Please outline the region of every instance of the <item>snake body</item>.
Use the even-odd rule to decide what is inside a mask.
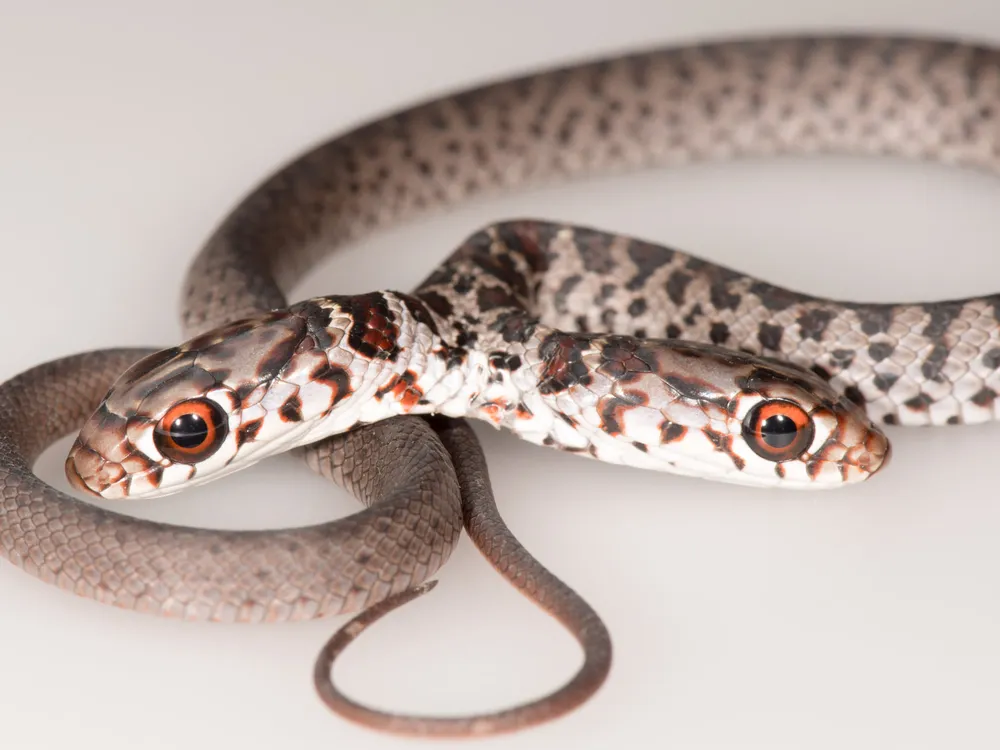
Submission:
[[[137,352],[50,363],[6,383],[0,393],[0,548],[10,560],[82,594],[152,611],[223,620],[310,616],[373,603],[420,582],[448,555],[448,511],[430,537],[413,536],[397,516],[373,532],[377,548],[358,572],[358,552],[341,566],[326,537],[206,532],[136,522],[55,494],[30,472],[38,451],[99,403],[66,464],[74,485],[114,497],[149,495],[215,477],[292,446],[305,445],[316,469],[321,455],[361,494],[385,471],[429,472],[442,494],[464,471],[431,450],[412,464],[389,463],[394,439],[424,411],[489,419],[535,439],[604,458],[744,481],[758,479],[785,486],[813,473],[835,485],[870,476],[884,461],[888,446],[871,419],[906,424],[970,423],[996,418],[1000,330],[994,297],[909,305],[870,305],[814,299],[658,245],[590,230],[530,222],[505,223],[476,234],[415,292],[312,299],[289,306],[285,294],[316,261],[334,248],[394,222],[488,192],[649,167],[750,156],[831,153],[890,155],[995,171],[1000,163],[1000,56],[994,49],[936,40],[839,36],[735,41],[677,47],[536,74],[423,103],[341,135],[294,160],[248,195],[215,232],[189,269],[184,295],[185,344],[147,355],[105,395],[111,376],[134,362]],[[767,460],[745,444],[751,400],[776,397],[800,407],[811,439],[790,461]],[[166,412],[188,398],[204,406],[208,393],[220,410],[192,414],[222,437],[205,463],[166,460],[157,446]],[[425,561],[390,584],[367,573],[403,546]],[[482,473],[472,473],[461,489],[466,528],[483,493]],[[345,570],[362,590],[333,595],[308,583],[341,586]],[[459,420],[451,456],[478,446]],[[528,593],[543,601],[556,583],[532,575]],[[243,407],[261,407],[257,432],[241,431]],[[248,569],[274,574],[267,586],[246,588]],[[619,399],[595,420],[592,398]],[[496,565],[505,551],[482,543],[483,529],[476,541]],[[528,562],[519,560],[507,577],[524,582]],[[603,679],[608,653],[591,673],[591,685]],[[669,405],[645,414],[650,396]],[[520,405],[542,420],[518,421]],[[326,578],[312,574],[319,549]],[[442,382],[449,385],[435,400],[426,398]],[[283,567],[269,557],[284,546]],[[41,397],[53,386],[65,399]]]

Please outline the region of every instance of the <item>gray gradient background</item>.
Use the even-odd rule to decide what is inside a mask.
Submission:
[[[947,33],[1000,43],[1000,7],[988,0],[847,0],[826,4],[781,0],[613,3],[480,1],[366,2],[172,2],[168,11],[122,1],[24,3],[0,1],[0,379],[47,359],[92,347],[172,343],[178,338],[178,291],[184,268],[208,233],[243,193],[284,160],[335,131],[430,95],[543,66],[667,42],[749,33],[840,29]],[[613,634],[616,651],[610,681],[588,705],[562,721],[482,747],[640,747],[840,750],[998,747],[1000,520],[999,426],[893,431],[892,469],[865,486],[819,495],[757,491],[608,466],[532,446],[479,426],[502,511],[524,543],[595,605]],[[814,294],[888,301],[995,292],[1000,286],[996,236],[1000,181],[940,168],[844,159],[742,163],[648,173],[490,199],[385,232],[342,253],[312,274],[296,295],[411,287],[465,235],[494,218],[527,215],[581,221],[658,240]],[[359,730],[326,713],[310,685],[313,657],[340,620],[269,626],[194,625],[123,612],[65,594],[0,563],[0,744],[22,748],[390,747],[408,743]],[[465,539],[433,594],[384,621],[354,646],[337,675],[357,698],[395,709],[441,712],[483,710],[525,699],[560,684],[579,663],[575,642],[493,573]],[[311,523],[354,510],[352,500],[285,457],[187,494],[125,508],[146,517],[220,528]],[[48,453],[39,470],[61,488],[65,440]]]

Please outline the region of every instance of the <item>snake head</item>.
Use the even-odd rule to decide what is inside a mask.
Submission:
[[[710,346],[671,342],[661,349],[649,349],[650,374],[642,376],[653,403],[659,404],[659,446],[681,473],[710,476],[718,480],[753,486],[824,489],[867,480],[890,462],[891,442],[862,408],[814,373],[788,363]]]
[[[307,441],[315,413],[328,410],[351,392],[350,357],[334,365],[325,348],[335,346],[339,328],[334,324],[320,329],[315,325],[318,312],[302,305],[235,322],[140,360],[120,376],[82,428],[66,459],[65,471],[73,488],[108,499],[163,496],[228,474]],[[321,316],[329,325],[330,313]]]
[[[889,464],[892,446],[887,436],[870,418],[862,406],[856,404],[814,373],[783,363],[764,360],[738,381],[741,390],[732,407],[744,448],[744,460],[762,480],[772,475],[780,479],[780,484],[791,488],[802,486],[825,488],[865,481]]]
[[[585,440],[584,449],[602,460],[747,486],[808,489],[834,488],[866,480],[886,465],[890,456],[889,440],[863,409],[815,373],[776,360],[702,343],[609,336],[557,334],[548,337],[539,349],[544,390],[579,414],[568,420],[551,420],[557,429],[547,443]]]

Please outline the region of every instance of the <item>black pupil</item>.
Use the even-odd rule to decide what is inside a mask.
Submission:
[[[189,413],[181,416],[174,420],[169,429],[170,437],[179,448],[192,449],[197,448],[203,444],[208,434],[208,426],[200,415]]]
[[[761,426],[761,435],[765,443],[775,449],[781,449],[790,446],[794,440],[798,430],[794,420],[787,416],[779,414],[766,418]]]

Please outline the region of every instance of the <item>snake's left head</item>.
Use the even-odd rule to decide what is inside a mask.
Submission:
[[[786,363],[761,358],[739,381],[740,393],[732,403],[743,443],[746,447],[744,472],[752,470],[764,478],[774,472],[782,480],[775,486],[800,487],[834,487],[866,480],[888,465],[891,455],[891,443],[883,431],[870,419],[863,406],[852,401],[814,373]]]
[[[302,312],[291,309],[263,314],[225,326],[140,360],[119,377],[79,433],[64,466],[71,485],[84,493],[110,499],[163,496],[225,475],[304,442],[312,424],[302,414],[337,400],[350,392],[350,377],[346,369],[334,368],[316,340],[316,332]]]

